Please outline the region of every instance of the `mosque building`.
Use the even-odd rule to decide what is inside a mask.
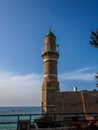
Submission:
[[[58,50],[57,50],[56,37],[52,31],[50,29],[48,33],[45,37],[44,49],[43,50],[42,55],[44,67],[44,79],[42,85],[42,113],[98,113],[98,91],[96,90],[90,91],[86,90],[78,91],[76,87],[75,87],[74,91],[72,91],[60,92],[60,88],[58,78],[58,70],[57,66],[58,62],[59,54]]]

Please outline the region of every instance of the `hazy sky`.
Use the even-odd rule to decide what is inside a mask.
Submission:
[[[60,54],[58,66],[58,71],[61,91],[72,91],[74,86],[78,86],[78,90],[91,90],[96,89],[96,81],[94,77],[95,74],[98,70],[98,49],[94,47],[89,44],[91,31],[98,29],[98,0],[0,0],[0,106],[17,105],[31,105],[33,106],[41,104],[41,86],[43,79],[43,63],[41,55],[44,42],[44,37],[49,29],[49,25],[51,25],[52,30],[56,37],[57,44],[61,45],[60,46]]]

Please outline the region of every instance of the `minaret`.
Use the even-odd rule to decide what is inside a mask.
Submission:
[[[56,112],[57,104],[58,97],[59,87],[58,77],[57,66],[58,61],[59,53],[56,49],[57,47],[56,42],[56,38],[55,36],[51,31],[50,29],[48,33],[45,37],[45,41],[44,48],[42,54],[43,61],[44,67],[44,80],[42,84],[42,113],[52,113]]]

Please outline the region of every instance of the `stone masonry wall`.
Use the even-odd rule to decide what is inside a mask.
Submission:
[[[83,110],[83,106],[81,97],[81,93],[79,92],[60,92],[58,96],[58,111],[62,113],[76,113],[81,112],[82,114]]]
[[[98,91],[83,91],[84,99],[85,106],[86,110],[86,112],[94,112],[95,113],[96,112],[97,114],[98,110]]]

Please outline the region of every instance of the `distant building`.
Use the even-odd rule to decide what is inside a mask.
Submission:
[[[84,90],[82,91],[78,91],[76,86],[74,89],[74,91],[68,92],[60,92],[58,77],[58,71],[57,66],[59,55],[59,54],[56,43],[56,37],[51,30],[50,30],[48,34],[45,37],[45,41],[44,48],[42,54],[43,61],[44,65],[44,80],[42,84],[42,113],[95,113],[97,112],[98,114],[98,92],[97,90],[91,91]]]

